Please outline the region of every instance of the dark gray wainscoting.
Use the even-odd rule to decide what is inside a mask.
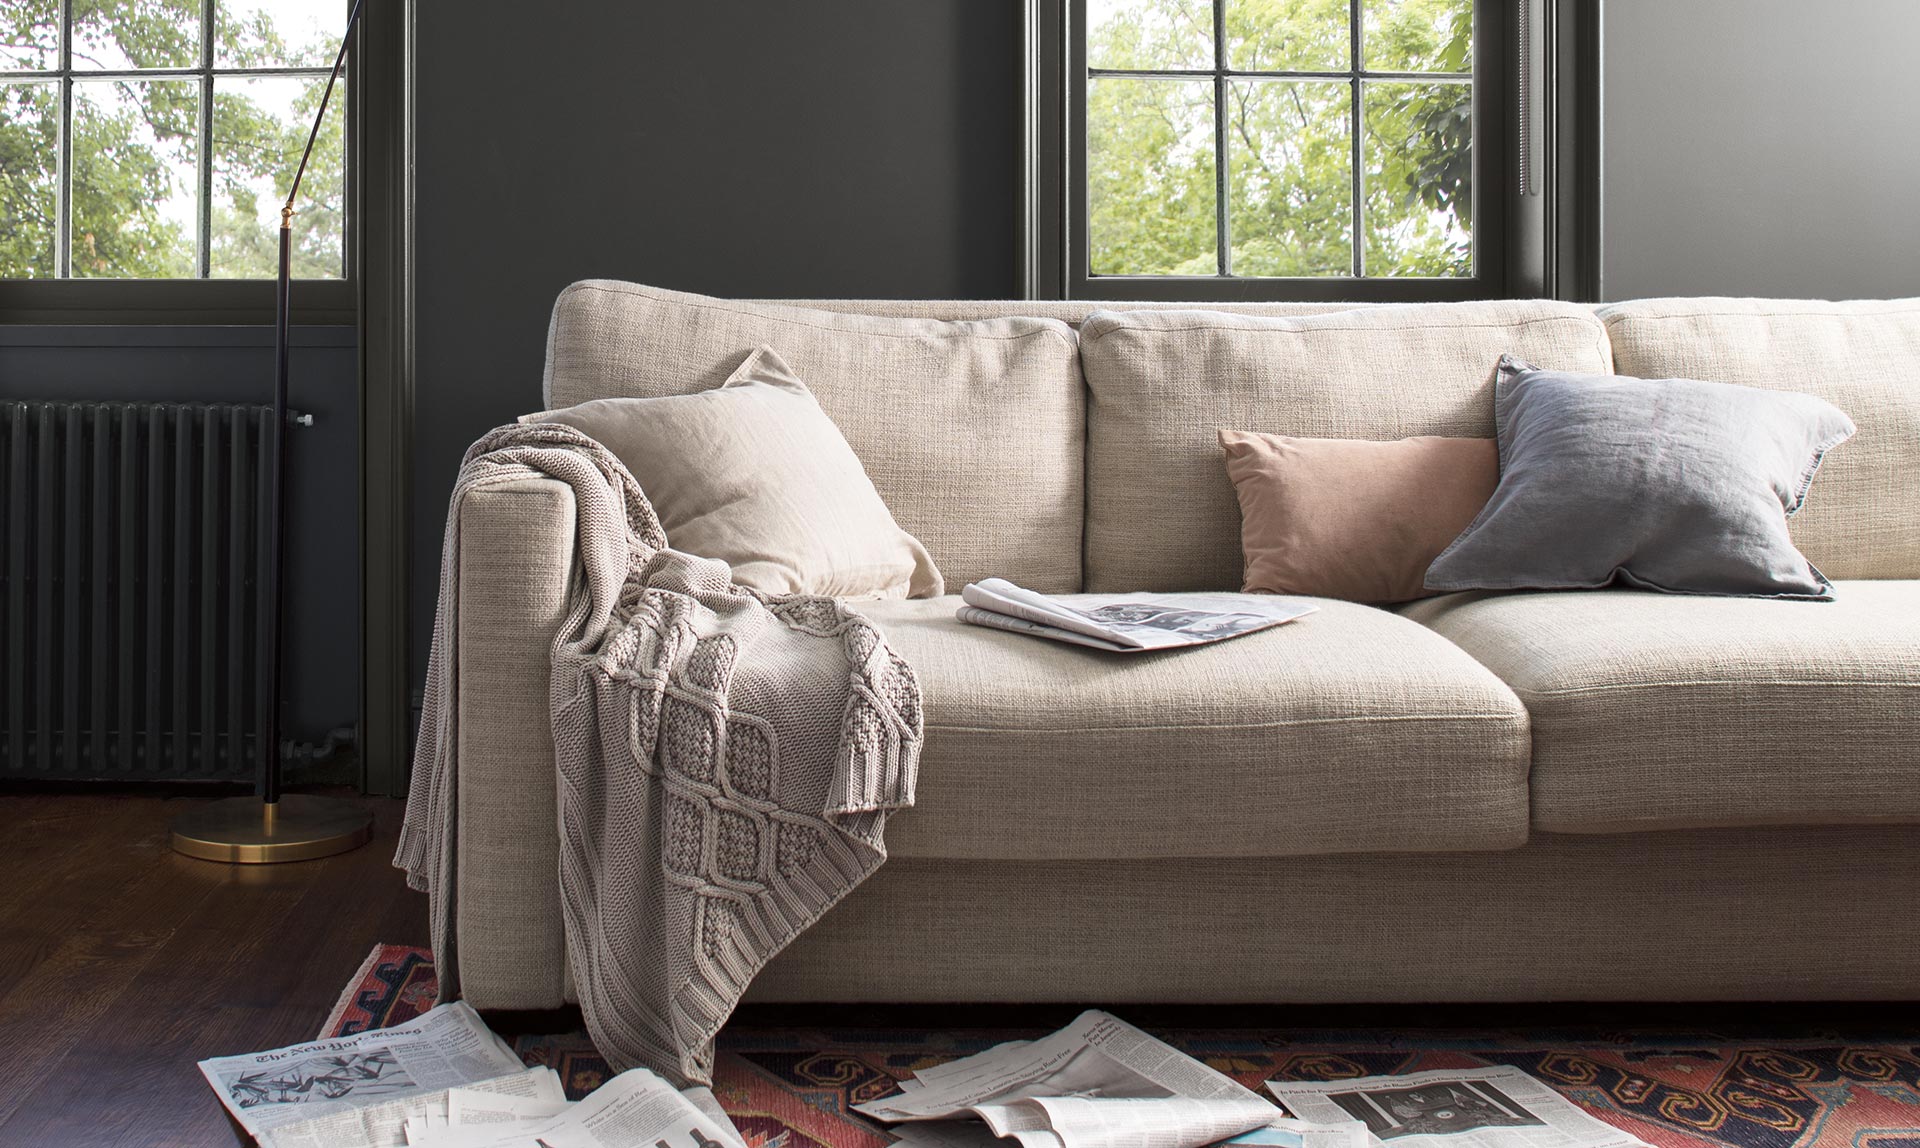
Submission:
[[[290,380],[292,405],[315,416],[312,428],[296,428],[292,440],[287,596],[289,738],[314,742],[333,726],[354,724],[359,706],[360,572],[359,568],[357,347],[352,327],[297,327],[293,329]],[[270,326],[0,326],[0,399],[271,403],[274,335]]]

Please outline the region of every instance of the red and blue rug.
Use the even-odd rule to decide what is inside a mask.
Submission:
[[[1622,1032],[1603,1029],[1386,1031],[1294,1028],[1269,1030],[1156,1030],[1163,1039],[1258,1091],[1267,1079],[1321,1080],[1504,1064],[1528,1071],[1595,1116],[1663,1148],[1920,1148],[1920,1038],[1834,1034],[1767,1040],[1709,1032]],[[719,1039],[714,1091],[753,1148],[883,1148],[893,1138],[850,1108],[889,1093],[915,1069],[973,1053],[1005,1040],[1040,1035],[1035,1031],[730,1028]],[[320,1035],[339,1035],[404,1022],[431,1007],[436,988],[431,954],[421,948],[382,946],[370,955]],[[611,1073],[583,1032],[517,1037],[513,1046],[527,1064],[553,1066],[576,1098],[596,1088]]]

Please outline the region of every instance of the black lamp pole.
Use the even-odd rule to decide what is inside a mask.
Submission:
[[[172,839],[175,850],[202,859],[239,863],[262,863],[313,859],[351,850],[370,839],[371,816],[364,809],[341,799],[282,794],[283,640],[283,584],[289,427],[294,421],[311,426],[312,415],[296,415],[288,409],[290,299],[292,224],[300,184],[314,148],[364,0],[355,0],[305,149],[280,216],[278,277],[275,292],[275,384],[267,529],[268,567],[260,592],[268,597],[269,626],[260,637],[259,671],[266,679],[269,697],[260,722],[256,797],[220,800],[190,811],[175,822]]]

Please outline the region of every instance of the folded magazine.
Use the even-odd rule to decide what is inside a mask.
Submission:
[[[1116,652],[1163,650],[1211,643],[1277,626],[1314,612],[1318,607],[1304,600],[1268,595],[1213,593],[1043,595],[997,577],[966,585],[957,617],[963,622]]]

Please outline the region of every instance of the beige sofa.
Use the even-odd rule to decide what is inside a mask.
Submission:
[[[916,807],[890,822],[888,865],[763,972],[751,1000],[1245,1002],[1600,999],[1913,998],[1920,995],[1920,418],[1920,301],[1845,304],[1699,299],[1582,308],[1548,301],[1381,307],[1248,305],[1226,314],[1085,303],[728,302],[594,281],[565,291],[555,311],[545,381],[547,405],[715,386],[758,343],[772,344],[816,390],[903,525],[929,544],[952,589],[993,574],[1049,591],[1238,588],[1238,514],[1213,435],[1218,425],[1317,436],[1491,435],[1491,368],[1503,350],[1562,369],[1713,379],[1818,392],[1852,414],[1860,434],[1832,455],[1794,529],[1798,543],[1839,586],[1832,604],[1676,597],[1629,592],[1446,595],[1394,612],[1333,601],[1295,625],[1175,656],[1123,659],[957,624],[953,598],[861,603],[921,675],[928,729]],[[556,883],[556,834],[545,659],[574,561],[571,492],[554,481],[470,494],[461,505],[456,922],[460,991],[479,1008],[547,1008],[571,999]],[[1084,341],[1072,326],[1099,307],[1135,312]]]

